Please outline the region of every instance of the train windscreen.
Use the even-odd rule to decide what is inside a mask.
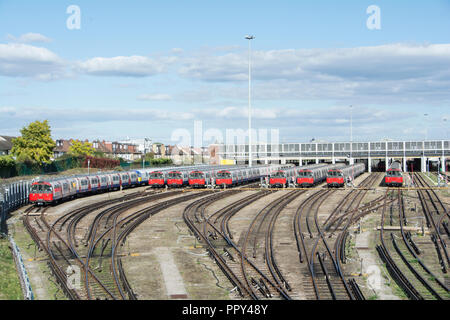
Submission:
[[[190,178],[203,178],[203,173],[201,172],[191,172],[189,175]]]
[[[149,177],[153,179],[162,179],[163,177],[163,173],[161,172],[154,172],[150,173]]]
[[[328,176],[333,177],[341,177],[342,175],[343,174],[339,171],[328,171]]]
[[[402,175],[401,171],[391,170],[392,171],[387,171],[387,175],[393,177],[398,177],[402,176]]]
[[[168,173],[168,178],[182,178],[182,174],[179,172],[172,172]]]
[[[52,192],[52,187],[48,185],[44,184],[33,184],[30,189],[30,193],[48,193]]]
[[[217,171],[216,177],[219,178],[231,178],[231,173],[229,172],[223,171],[219,171],[218,173]]]
[[[271,174],[271,177],[274,178],[284,178],[285,176],[285,172],[281,171],[277,171],[277,172]]]

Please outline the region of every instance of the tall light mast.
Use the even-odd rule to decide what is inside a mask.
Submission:
[[[248,42],[249,46],[248,51],[248,75],[249,73],[248,80],[248,117],[249,135],[248,133],[249,139],[249,167],[252,167],[252,144],[251,123],[251,40],[255,38],[256,37],[249,35],[245,35],[245,39],[249,40]]]

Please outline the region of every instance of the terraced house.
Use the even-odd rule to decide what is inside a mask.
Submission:
[[[12,149],[12,139],[16,137],[8,136],[0,136],[0,156],[2,155],[6,155],[10,154],[10,150]]]

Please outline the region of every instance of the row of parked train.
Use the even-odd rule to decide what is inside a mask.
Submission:
[[[234,186],[259,181],[261,177],[269,175],[272,170],[284,169],[293,165],[262,165],[249,168],[245,166],[220,166],[194,165],[196,166],[176,167],[168,167],[158,170],[152,169],[144,169],[121,172],[100,173],[96,174],[67,177],[52,179],[39,179],[31,184],[29,195],[29,203],[40,204],[54,203],[80,196],[146,185],[153,187],[177,187],[190,186],[194,188],[206,187],[208,184],[216,183],[220,186]]]
[[[157,170],[153,168],[120,172],[102,173],[59,178],[55,179],[45,179],[33,182],[30,189],[29,198],[31,203],[41,204],[52,203],[84,195],[146,185],[153,187],[167,187],[172,188],[189,186],[193,188],[203,188],[209,185],[223,188],[241,185],[259,181],[265,179],[269,187],[311,187],[326,181],[328,187],[342,187],[345,183],[350,182],[365,171],[365,166],[362,162],[354,165],[346,165],[342,163],[336,164],[319,164],[297,167],[290,164],[284,165],[258,165],[253,167],[243,166],[216,166],[200,165],[181,167],[168,167]],[[386,173],[385,182],[387,186],[403,186],[403,178],[401,170],[397,165],[393,165]]]
[[[362,174],[365,170],[365,164],[361,163],[353,165],[346,165],[342,163],[337,164],[319,164],[304,166],[278,170],[270,174],[269,183],[270,187],[285,187],[291,182],[294,186],[305,187],[311,187],[323,182],[326,181],[328,187],[341,187],[348,182]]]
[[[96,173],[98,174],[72,176],[68,177],[38,179],[32,182],[29,192],[29,203],[42,204],[54,203],[80,196],[97,193],[129,188],[148,184],[150,174],[155,169],[142,169],[122,172]],[[191,169],[197,168],[199,166],[192,166]]]

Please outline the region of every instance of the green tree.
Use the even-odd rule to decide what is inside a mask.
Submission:
[[[93,155],[95,151],[91,143],[87,142],[82,142],[78,140],[74,140],[71,142],[71,146],[70,146],[68,151],[69,155],[74,156],[81,156],[85,155],[87,156],[91,156]]]
[[[47,120],[42,121],[44,122],[36,121],[31,123],[27,126],[22,128],[21,132],[21,136],[12,140],[13,146],[11,152],[15,157],[16,155],[18,161],[31,161],[39,163],[50,163],[53,155],[53,150],[56,145],[51,136],[51,131]]]

